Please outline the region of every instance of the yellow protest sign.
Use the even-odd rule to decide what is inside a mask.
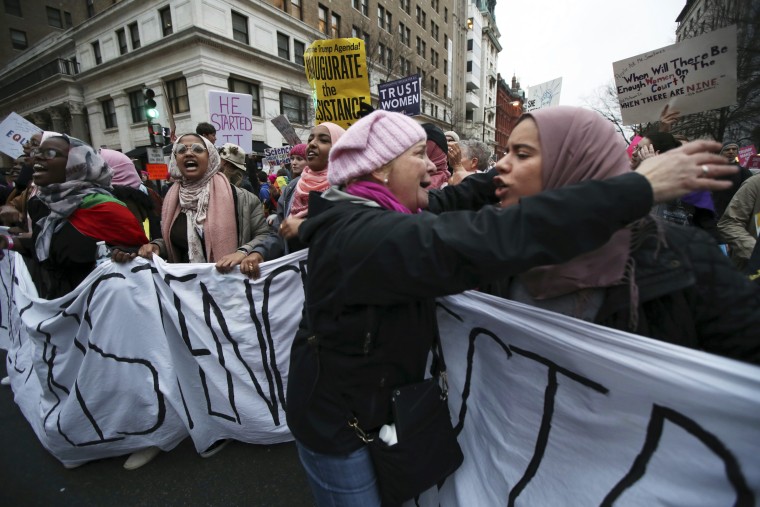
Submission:
[[[357,38],[342,38],[316,41],[306,49],[304,56],[305,73],[311,87],[315,103],[316,124],[331,122],[347,128],[360,118],[361,103],[371,104],[364,40]]]

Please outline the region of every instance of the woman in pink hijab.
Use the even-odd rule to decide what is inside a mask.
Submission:
[[[267,247],[264,255],[258,251],[252,253],[245,258],[241,264],[241,272],[251,275],[258,275],[258,263],[278,257],[281,253],[285,254],[305,248],[298,239],[298,229],[303,221],[308,217],[308,208],[309,192],[323,192],[329,188],[328,176],[328,157],[331,148],[346,131],[336,123],[324,122],[313,128],[306,144],[305,157],[308,165],[304,169],[296,185],[289,207],[289,213],[279,226],[279,234],[283,241],[276,245],[271,237],[267,242]]]
[[[538,267],[483,288],[486,292],[618,329],[751,362],[760,363],[760,312],[760,294],[751,283],[732,267],[710,236],[695,227],[683,227],[655,220],[650,214],[616,233],[604,246],[562,264]],[[631,171],[623,140],[608,121],[595,112],[575,107],[552,107],[524,115],[509,138],[507,154],[495,165],[499,173],[497,194],[501,207],[519,206],[521,198],[588,180],[603,180]],[[706,175],[710,166],[701,166]]]

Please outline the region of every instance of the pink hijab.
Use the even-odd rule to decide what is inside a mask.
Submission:
[[[112,185],[133,187],[138,190],[142,182],[132,161],[129,157],[122,153],[117,151],[103,148],[100,151],[101,156],[111,168],[113,170]]]
[[[312,171],[307,165],[304,169],[299,179],[294,192],[289,216],[293,216],[299,218],[306,218],[308,215],[308,204],[309,192],[314,191],[321,192],[330,187],[327,177],[329,166],[320,172]],[[340,138],[345,133],[345,129],[336,124],[329,122],[324,122],[319,125],[327,127],[331,137],[331,142],[333,146]],[[306,149],[308,152],[308,143]]]
[[[610,123],[594,111],[568,106],[559,106],[539,110],[523,116],[532,118],[536,122],[541,145],[543,190],[565,187],[586,180],[602,180],[630,172],[630,163],[627,157],[625,142]],[[586,288],[601,288],[622,283],[629,255],[631,234],[627,228],[614,234],[608,243],[596,250],[579,256],[564,264],[537,267],[520,276],[532,297],[539,299],[547,299],[571,293]]]

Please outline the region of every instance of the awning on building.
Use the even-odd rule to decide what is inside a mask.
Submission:
[[[125,153],[129,158],[135,158],[143,160],[147,160],[147,148],[151,146],[145,146],[137,147]],[[167,155],[171,155],[173,144],[168,144],[170,145],[163,146],[163,154],[169,156]]]
[[[264,156],[264,150],[268,148],[270,148],[270,146],[265,143],[261,141],[259,141],[253,140],[252,145],[252,150],[251,154],[254,155],[260,156]]]

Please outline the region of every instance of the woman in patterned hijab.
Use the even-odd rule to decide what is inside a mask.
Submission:
[[[215,147],[206,139],[196,134],[187,134],[179,137],[174,145],[169,166],[170,177],[176,182],[164,197],[161,222],[162,237],[142,246],[136,254],[151,260],[155,254],[174,262],[200,263],[213,262],[219,272],[228,273],[272,234],[264,218],[263,210],[259,199],[249,192],[233,186],[220,170],[221,158]],[[120,253],[114,256],[115,261],[126,262],[134,258],[134,254],[124,255]]]
[[[33,259],[32,276],[40,296],[49,299],[60,297],[74,289],[96,266],[98,242],[103,241],[109,246],[136,247],[147,241],[141,226],[124,204],[110,194],[112,171],[95,149],[78,139],[62,134],[45,138],[39,147],[32,151],[33,179],[38,188],[37,195],[30,199],[27,209],[33,225],[32,238],[12,238],[12,247],[30,255]]]

